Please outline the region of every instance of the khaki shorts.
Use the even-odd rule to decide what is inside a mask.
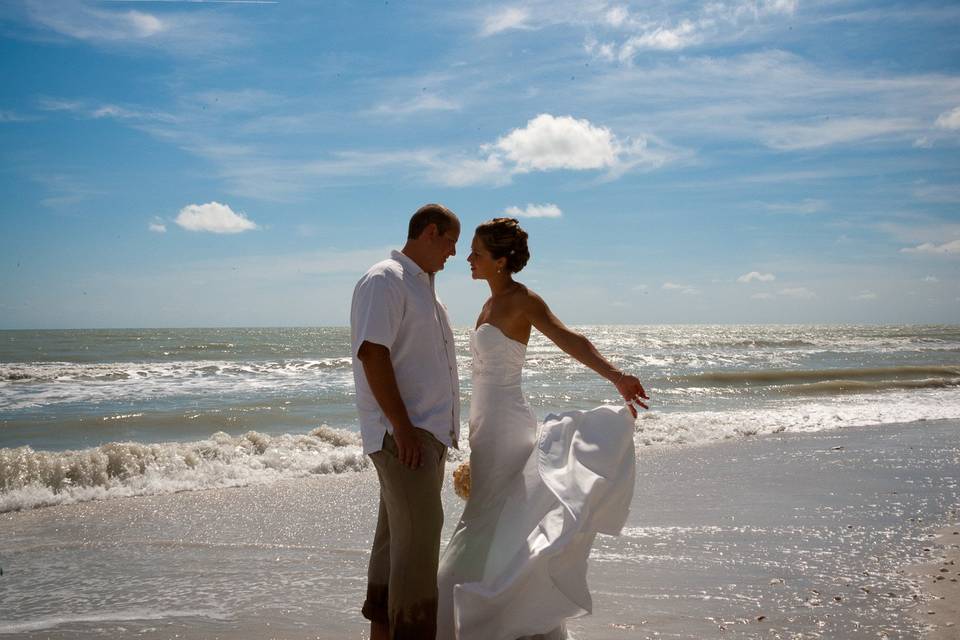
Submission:
[[[414,429],[422,449],[422,462],[418,469],[410,469],[399,462],[396,444],[390,433],[385,435],[381,450],[370,454],[380,480],[380,494],[378,520],[369,562],[367,596],[362,611],[364,617],[374,622],[387,625],[393,640],[432,640],[436,634],[438,559],[443,516],[440,494],[443,481],[447,449],[433,435],[423,429]]]

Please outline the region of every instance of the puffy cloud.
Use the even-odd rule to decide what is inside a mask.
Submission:
[[[737,281],[741,283],[749,283],[753,281],[766,282],[774,281],[776,279],[774,274],[768,273],[761,273],[756,271],[752,271],[737,278]]]
[[[816,297],[815,293],[809,289],[804,287],[796,287],[794,288],[790,288],[782,289],[779,293],[780,295],[799,299],[808,299]]]
[[[960,129],[960,107],[957,107],[949,111],[942,113],[935,122],[936,127],[945,129],[954,130]]]
[[[556,218],[562,216],[562,211],[556,204],[548,203],[542,204],[528,204],[522,209],[516,206],[510,206],[504,211],[508,215],[518,217],[541,218]]]
[[[587,119],[576,119],[570,116],[553,116],[549,114],[540,114],[528,122],[524,128],[515,129],[498,140],[492,147],[505,154],[506,158],[515,163],[518,172],[535,170],[544,171],[554,169],[599,169],[613,166],[617,161],[619,145],[611,131],[605,127],[592,125]]]
[[[638,166],[653,169],[680,157],[684,153],[660,143],[653,149],[645,138],[619,138],[607,127],[594,125],[586,119],[541,114],[527,122],[524,127],[517,128],[500,137],[496,142],[481,146],[484,159],[468,158],[432,159],[429,163],[433,178],[452,186],[462,186],[485,183],[500,184],[509,183],[513,175],[537,171],[607,169],[607,178],[613,179]]]
[[[936,276],[928,275],[923,278],[923,282],[930,283],[938,283],[940,280]]]
[[[175,221],[179,226],[190,231],[203,231],[215,233],[228,234],[238,233],[259,228],[256,224],[241,213],[234,212],[228,205],[215,202],[200,205],[191,204],[181,209]]]
[[[912,147],[917,148],[921,148],[928,149],[933,147],[933,142],[929,140],[926,136],[921,136],[914,140]]]
[[[526,8],[518,7],[506,7],[486,16],[480,35],[484,37],[490,36],[511,29],[520,29],[529,28],[527,22],[530,17],[530,13]]]
[[[166,225],[161,219],[155,218],[148,226],[149,231],[156,233],[166,233],[167,230]]]
[[[936,244],[928,242],[914,247],[900,249],[902,253],[936,254],[952,254],[950,255],[960,254],[960,239],[940,244]]]

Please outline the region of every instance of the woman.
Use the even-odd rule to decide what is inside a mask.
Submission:
[[[596,532],[619,534],[632,496],[634,473],[633,422],[624,408],[607,407],[549,417],[539,430],[520,388],[521,372],[531,329],[535,327],[559,347],[615,385],[634,418],[647,397],[638,378],[617,370],[586,338],[566,328],[538,295],[512,278],[528,261],[527,235],[513,218],[498,218],[477,227],[468,260],[473,278],[487,281],[492,294],[482,307],[471,341],[473,368],[470,420],[471,486],[467,505],[439,565],[438,640],[512,640],[523,637],[551,639],[565,637],[564,620],[590,611],[591,603],[585,580],[587,556]]]

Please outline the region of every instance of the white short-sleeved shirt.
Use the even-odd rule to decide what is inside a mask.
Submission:
[[[459,385],[454,342],[447,311],[435,294],[433,275],[426,273],[409,257],[398,251],[393,251],[390,258],[372,266],[356,285],[353,295],[351,313],[351,332],[353,369],[364,454],[381,450],[384,433],[394,430],[370,390],[358,352],[364,340],[389,348],[399,391],[414,426],[428,431],[446,446],[456,446],[459,438]]]

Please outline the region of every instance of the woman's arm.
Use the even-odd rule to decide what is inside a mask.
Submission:
[[[601,355],[590,341],[584,336],[569,329],[552,313],[541,297],[529,290],[524,297],[523,313],[530,323],[566,353],[614,384],[626,401],[635,418],[637,414],[631,403],[635,403],[644,408],[649,408],[642,400],[649,400],[638,378],[620,371]]]

